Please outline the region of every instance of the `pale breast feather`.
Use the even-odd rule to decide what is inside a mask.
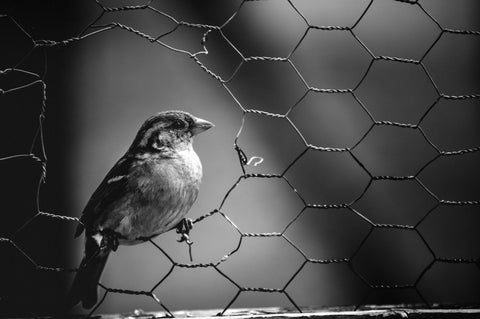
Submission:
[[[124,204],[128,202],[129,206],[121,205],[121,200],[110,208],[116,216],[114,225],[108,225],[123,235],[127,235],[130,240],[139,237],[148,237],[168,231],[184,218],[196,199],[198,192],[202,175],[202,167],[199,158],[192,148],[177,152],[174,158],[165,159],[153,158],[145,159],[142,164],[136,166],[130,172],[127,188],[131,190],[129,198]],[[118,183],[125,179],[114,176],[110,182],[113,184]]]

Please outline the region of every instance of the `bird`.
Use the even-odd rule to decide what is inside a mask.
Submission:
[[[138,244],[173,229],[181,233],[183,240],[188,239],[188,234],[192,226],[192,221],[185,216],[197,198],[202,177],[202,163],[193,148],[193,137],[215,126],[210,122],[183,111],[162,111],[147,119],[140,128],[131,145],[126,152],[106,175],[85,206],[75,233],[78,238],[85,231],[85,244],[83,258],[78,269],[67,297],[67,307],[72,308],[81,302],[84,308],[89,309],[98,302],[98,284],[110,253],[117,250],[118,245],[131,245]]]

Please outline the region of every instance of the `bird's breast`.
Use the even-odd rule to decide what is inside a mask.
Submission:
[[[134,174],[138,174],[133,180],[135,184],[135,195],[130,202],[129,211],[121,221],[117,231],[131,240],[140,237],[148,237],[160,234],[173,228],[183,219],[193,204],[197,196],[202,176],[202,167],[198,155],[192,150],[178,152],[178,156],[172,158],[148,161],[137,168]]]

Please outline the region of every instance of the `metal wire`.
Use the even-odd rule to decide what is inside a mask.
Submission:
[[[241,292],[252,291],[264,293],[279,293],[285,295],[295,309],[301,312],[301,308],[287,292],[287,288],[304,269],[307,264],[346,264],[358,278],[370,288],[369,293],[375,290],[396,289],[412,289],[424,302],[426,306],[431,306],[417,286],[435,263],[480,264],[480,258],[449,258],[437,255],[418,227],[436,208],[442,205],[456,206],[471,205],[480,206],[480,200],[461,201],[441,199],[418,178],[420,173],[442,157],[459,156],[480,151],[480,147],[450,151],[441,151],[422,130],[422,122],[429,112],[442,100],[459,99],[480,99],[480,94],[448,95],[440,91],[429,72],[424,60],[443,34],[480,36],[480,31],[456,30],[443,27],[418,1],[396,0],[406,6],[413,6],[424,13],[440,30],[440,34],[419,60],[390,56],[377,56],[360,39],[356,32],[357,26],[369,10],[374,0],[371,0],[352,26],[323,26],[313,25],[292,2],[288,1],[291,10],[301,17],[305,24],[305,33],[292,51],[286,57],[254,56],[245,57],[223,32],[247,0],[243,1],[230,18],[222,25],[211,25],[190,23],[178,20],[172,16],[153,7],[154,0],[140,6],[106,7],[100,1],[94,0],[102,12],[75,37],[58,41],[43,39],[33,39],[12,16],[0,15],[0,19],[10,19],[29,39],[33,45],[32,50],[45,47],[67,46],[100,33],[107,33],[116,28],[132,34],[194,60],[196,64],[223,87],[243,113],[243,120],[233,144],[239,158],[239,162],[243,173],[225,194],[218,208],[194,220],[193,223],[199,223],[215,215],[220,215],[241,235],[235,248],[216,262],[208,263],[179,263],[170,257],[166,251],[150,239],[146,239],[162,254],[170,261],[171,267],[167,274],[148,291],[136,291],[111,288],[99,283],[106,293],[90,314],[94,313],[108,294],[115,293],[145,296],[151,298],[161,306],[170,317],[174,315],[154,292],[176,268],[211,268],[235,286],[238,291],[219,314],[224,314],[238,298]],[[368,223],[370,228],[356,249],[348,257],[332,259],[313,259],[286,235],[286,230],[297,221],[300,214],[289,223],[282,231],[266,233],[250,233],[242,232],[222,209],[228,197],[241,181],[248,179],[282,179],[303,202],[304,208],[327,209],[346,209]],[[305,86],[306,92],[351,95],[371,120],[371,127],[352,147],[340,148],[324,147],[307,143],[301,131],[290,119],[290,113],[300,101],[295,102],[284,114],[271,113],[261,110],[246,108],[230,89],[228,85],[236,76],[240,68],[250,61],[273,61],[279,63],[288,63]],[[436,90],[436,100],[425,112],[417,123],[403,123],[375,120],[368,109],[357,96],[357,90],[371,70],[373,61],[384,60],[393,63],[420,65],[422,71]],[[319,88],[310,86],[290,58],[311,28],[322,32],[348,32],[368,54],[370,58],[370,64],[361,78],[352,88],[342,89]],[[417,234],[433,258],[413,283],[404,285],[396,284],[373,284],[360,272],[352,262],[374,230],[380,228],[410,231]],[[307,202],[285,175],[310,150],[321,152],[346,152],[364,172],[368,173],[369,181],[359,196],[351,202],[332,204],[315,204]],[[243,239],[250,237],[258,237],[262,238],[275,237],[281,238],[302,255],[304,260],[300,266],[282,288],[250,287],[242,286],[221,270],[219,266],[242,249]],[[373,175],[359,158],[355,154],[354,150],[364,141],[370,131],[377,126],[393,126],[406,130],[416,130],[436,152],[436,156],[424,164],[415,174],[406,176]],[[304,142],[304,150],[288,166],[281,174],[269,174],[247,173],[246,167],[264,160],[258,157],[249,157],[239,145],[238,140],[244,126],[246,115],[251,113],[285,120]],[[410,180],[414,181],[434,198],[436,204],[414,225],[376,223],[360,213],[354,206],[365,194],[372,182],[378,180],[401,181]],[[48,218],[65,220],[81,223],[77,218],[40,211],[39,204],[40,189],[47,175],[47,156],[44,145],[43,126],[47,104],[47,86],[41,75],[21,69],[21,60],[18,64],[0,71],[0,75],[15,72],[25,73],[35,77],[33,81],[25,85],[4,90],[0,89],[2,95],[23,90],[32,85],[40,83],[43,88],[42,107],[38,122],[39,126],[29,153],[0,158],[0,161],[13,161],[22,157],[30,158],[41,163],[43,173],[38,181],[37,198],[37,212],[33,217],[14,231],[10,238],[0,237],[0,243],[10,245],[17,250],[39,271],[71,272],[78,270],[41,266],[15,243],[15,235],[40,216]],[[208,36],[211,31],[217,31],[242,59],[240,64],[229,78],[225,79],[215,73],[202,63],[200,57],[209,53],[206,47]],[[97,24],[102,17],[110,12],[134,11],[135,10],[147,10],[171,21],[175,25],[171,30],[159,36],[152,36],[125,24],[114,22],[106,24]],[[203,51],[191,52],[174,47],[162,41],[165,36],[175,31],[180,26],[204,31],[202,41]]]

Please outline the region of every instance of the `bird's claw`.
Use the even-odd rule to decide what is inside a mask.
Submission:
[[[186,233],[188,234],[193,227],[193,220],[189,218],[183,218],[177,226],[177,233]]]
[[[181,235],[180,239],[176,240],[179,242],[185,242],[190,245],[194,243],[190,240],[189,235],[190,232],[193,227],[193,220],[189,218],[183,218],[176,227],[176,232]]]
[[[193,243],[190,239],[188,234],[186,234],[182,233],[180,239],[176,240],[179,242],[185,242],[189,245],[193,244]]]
[[[119,242],[119,238],[118,233],[112,230],[108,229],[104,229],[101,233],[102,233],[102,237],[103,237],[101,242],[100,249],[108,249],[114,251],[118,250]]]

